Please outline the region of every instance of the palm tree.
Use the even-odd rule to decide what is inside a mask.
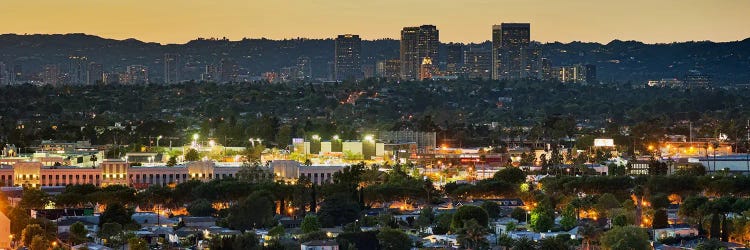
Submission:
[[[583,224],[579,229],[579,234],[584,238],[583,243],[585,247],[584,249],[589,250],[591,246],[591,241],[595,241],[598,240],[599,236],[601,235],[602,231],[598,226],[591,222],[590,222]]]
[[[487,241],[485,237],[487,233],[487,229],[485,226],[481,225],[474,219],[469,220],[464,222],[464,226],[459,230],[458,235],[458,240],[468,249],[478,249],[482,248],[487,245]]]
[[[512,249],[515,250],[536,250],[537,246],[536,242],[528,238],[524,237],[515,241],[514,245]]]

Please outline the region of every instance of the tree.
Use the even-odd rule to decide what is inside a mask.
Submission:
[[[432,230],[434,234],[445,234],[451,231],[451,224],[454,213],[441,213],[436,216],[435,220],[435,224]]]
[[[612,219],[612,224],[615,226],[624,226],[628,224],[628,220],[627,216],[623,214],[619,214]]]
[[[189,148],[185,153],[185,157],[184,155],[185,161],[198,161],[200,158],[199,152],[195,149],[193,148]]]
[[[426,228],[430,226],[435,218],[435,216],[433,212],[431,207],[427,206],[423,208],[422,208],[418,217],[415,223],[417,227],[422,228]]]
[[[487,213],[490,219],[495,219],[499,218],[501,210],[500,206],[496,202],[490,201],[486,201],[479,206],[484,209]]]
[[[512,250],[537,250],[537,243],[531,239],[530,239],[526,237],[523,237],[517,240],[514,242]]]
[[[487,230],[486,226],[481,225],[474,219],[470,219],[463,222],[463,227],[458,230],[458,241],[464,246],[468,249],[485,249],[488,247],[489,243],[485,237]]]
[[[122,237],[123,228],[121,224],[113,222],[107,222],[102,225],[100,230],[98,233],[99,237],[107,240],[107,244],[114,246],[119,246],[124,243]]]
[[[575,210],[572,205],[567,205],[563,211],[562,216],[560,223],[564,230],[569,230],[576,226],[577,224],[577,219],[575,214]]]
[[[311,214],[307,214],[304,218],[300,226],[302,232],[306,234],[309,233],[320,230],[321,226],[317,216]]]
[[[105,210],[101,215],[99,221],[100,219],[100,226],[109,223],[117,223],[123,226],[132,223],[132,216],[131,218],[132,213],[122,205],[119,203],[111,203],[113,204],[108,204]]]
[[[451,223],[451,230],[456,231],[463,227],[464,222],[473,219],[482,226],[487,227],[488,225],[489,217],[486,211],[480,207],[476,206],[466,205],[460,207],[453,216]]]
[[[727,249],[721,241],[713,239],[709,239],[702,242],[697,245],[695,249],[698,250],[722,250]]]
[[[176,165],[177,164],[176,157],[174,156],[170,156],[166,164],[167,166],[172,167]]]
[[[133,238],[128,239],[128,245],[130,250],[147,250],[150,248],[149,247],[146,241],[140,238],[135,237],[131,237]]]
[[[259,227],[266,227],[275,225],[274,218],[275,203],[271,194],[266,191],[256,191],[247,197],[241,200],[236,204],[229,208],[229,213],[227,220],[231,228],[239,230],[248,230]]]
[[[211,202],[205,199],[198,199],[187,206],[187,210],[190,215],[193,216],[208,216],[212,215],[215,211],[215,210],[212,205]]]
[[[209,241],[209,245],[210,249],[221,250],[257,250],[262,249],[259,245],[259,240],[256,234],[250,232],[246,232],[246,233],[229,237],[214,237]]]
[[[335,194],[327,198],[322,202],[320,210],[318,214],[319,215],[318,219],[323,227],[332,227],[352,222],[359,217],[360,207],[358,203],[349,195],[344,193],[338,193],[340,194]]]
[[[24,188],[22,195],[22,199],[18,204],[21,208],[28,209],[38,209],[42,208],[49,203],[50,199],[49,195],[39,189],[33,188]]]
[[[600,215],[604,217],[608,217],[612,216],[611,214],[611,210],[617,208],[621,207],[621,203],[617,200],[615,196],[610,193],[604,193],[597,199],[595,207],[597,211]]]
[[[506,167],[494,173],[493,179],[508,182],[506,183],[518,184],[522,183],[526,181],[526,174],[520,168],[512,167]]]
[[[694,226],[700,229],[699,230],[703,229],[702,224],[706,215],[708,215],[709,203],[708,197],[700,196],[691,196],[686,199],[683,202],[680,206],[678,211],[678,215],[683,218],[689,223]]]
[[[36,224],[31,224],[26,226],[23,230],[21,240],[25,246],[30,246],[35,236],[41,236],[44,240],[44,235],[46,235],[45,231],[40,225]]]
[[[551,229],[554,225],[554,210],[548,202],[540,202],[539,205],[532,210],[530,216],[530,221],[529,226],[536,232],[545,232]]]
[[[48,240],[44,237],[39,235],[35,235],[27,246],[31,246],[28,248],[31,250],[47,250],[50,248],[50,244]]]
[[[669,224],[666,210],[662,208],[658,208],[654,213],[652,225],[652,228],[657,229],[665,228],[669,227]]]
[[[714,213],[711,215],[710,222],[709,235],[711,239],[718,240],[721,238],[721,217],[718,213]]]
[[[589,221],[589,222],[584,223],[579,229],[579,233],[580,235],[583,239],[583,244],[586,248],[583,249],[588,250],[589,250],[591,246],[591,242],[593,241],[597,241],[601,235],[602,231],[602,229],[597,226],[594,222]]]
[[[382,250],[408,250],[412,248],[412,242],[408,235],[401,230],[388,228],[384,228],[376,235]]]
[[[511,212],[510,217],[520,222],[526,222],[527,216],[527,211],[522,208],[519,207],[515,207]]]
[[[86,235],[87,237],[88,232],[83,223],[79,222],[74,222],[70,227],[70,240],[73,245],[77,245],[88,241]]]
[[[285,235],[285,229],[283,225],[280,224],[272,228],[268,231],[268,235],[277,240],[281,238],[281,237]]]
[[[570,239],[570,235],[566,234],[561,234],[554,237],[547,237],[539,241],[539,248],[547,250],[567,250],[572,249],[573,243],[574,242]]]
[[[600,241],[604,250],[620,250],[643,249],[650,249],[649,237],[645,230],[641,228],[633,226],[625,226],[623,227],[616,227],[603,234]]]

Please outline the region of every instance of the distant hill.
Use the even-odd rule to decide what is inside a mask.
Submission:
[[[163,53],[180,53],[186,66],[183,78],[197,78],[207,64],[217,63],[223,58],[230,58],[237,62],[242,72],[256,75],[269,71],[277,71],[281,68],[295,65],[298,57],[307,55],[312,61],[314,77],[325,77],[328,72],[329,62],[333,60],[333,39],[290,39],[286,40],[248,39],[238,41],[199,39],[183,44],[162,45],[157,43],[148,43],[133,39],[121,40],[108,39],[85,34],[45,35],[27,35],[5,34],[0,36],[0,61],[9,65],[20,65],[25,71],[36,72],[45,64],[58,64],[66,68],[68,55],[86,55],[90,60],[103,63],[106,71],[123,70],[126,65],[140,64],[150,66],[153,80],[161,78]],[[581,63],[595,64],[598,68],[598,78],[605,82],[622,82],[633,81],[640,82],[650,79],[681,77],[689,70],[698,70],[713,76],[716,82],[721,84],[750,83],[750,38],[742,41],[717,43],[713,42],[687,42],[664,44],[645,44],[640,42],[616,40],[606,44],[578,42],[542,44],[542,55],[551,59],[553,66]],[[362,42],[362,56],[364,65],[374,65],[378,60],[398,58],[400,41],[389,39]],[[475,46],[490,48],[489,41]]]

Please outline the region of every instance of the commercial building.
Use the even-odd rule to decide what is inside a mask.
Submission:
[[[425,80],[432,79],[435,74],[436,70],[430,57],[425,57],[420,65],[419,80]]]
[[[539,53],[539,49],[531,43],[530,36],[530,23],[503,23],[500,25],[493,25],[492,30],[492,53],[493,60],[492,79],[498,80],[501,79],[514,79],[535,78],[539,77],[540,70],[538,65],[540,62]]]
[[[358,35],[347,34],[343,35],[339,35],[335,40],[334,71],[335,81],[354,80],[358,80],[362,78],[361,59],[360,55],[361,51],[361,40]]]
[[[149,72],[148,67],[141,65],[131,65],[127,67],[126,81],[123,81],[122,77],[121,76],[120,82],[125,82],[129,84],[145,84],[149,82]]]
[[[565,83],[585,83],[585,79],[586,75],[584,66],[578,65],[574,65],[572,66],[568,66],[554,67],[553,70],[554,74],[554,78],[559,81]]]
[[[435,148],[437,148],[437,141],[435,132],[425,132],[409,131],[403,130],[405,131],[384,131],[379,133],[378,136],[379,140],[380,140],[387,144],[416,144],[416,154],[425,154],[434,153]]]
[[[491,51],[486,50],[482,49],[472,48],[464,52],[463,60],[464,58],[463,64],[466,69],[466,76],[469,78],[473,78],[490,79],[492,71],[492,55]]]
[[[708,75],[696,70],[690,70],[686,75],[684,80],[684,84],[686,88],[701,88],[710,87],[712,84],[712,76]]]
[[[376,76],[380,78],[391,80],[399,79],[400,65],[400,60],[396,59],[392,59],[390,60],[386,60],[378,61],[376,65]]]
[[[70,56],[68,59],[69,65],[68,70],[68,74],[70,83],[75,84],[82,84],[87,83],[87,77],[88,73],[87,71],[88,67],[87,58],[84,56]]]
[[[3,85],[10,84],[10,80],[9,73],[6,66],[3,62],[0,62],[0,85]]]
[[[99,84],[104,82],[104,76],[103,65],[100,63],[91,62],[93,63],[89,63],[88,68],[86,79],[86,84],[90,85]]]
[[[349,160],[372,160],[377,157],[381,157],[385,156],[384,143],[376,142],[370,135],[361,141],[344,141],[336,137],[333,138],[329,141],[323,141],[319,136],[314,136],[308,141],[298,138],[293,141],[294,152],[307,155],[318,155],[335,157],[348,159]]]
[[[0,212],[0,249],[11,249],[11,240],[10,219],[2,212]]]
[[[181,71],[180,60],[180,55],[173,53],[165,53],[164,56],[164,83],[169,84],[178,83],[180,80]]]
[[[400,50],[400,57],[401,67],[400,74],[402,79],[409,80],[413,80],[419,78],[420,68],[424,58],[428,57],[437,60],[439,53],[439,32],[435,25],[424,25],[417,27],[406,27],[401,31]]]
[[[336,172],[340,172],[346,165],[313,165],[309,166],[303,165],[296,161],[290,160],[277,160],[271,162],[270,165],[274,175],[277,179],[285,182],[294,183],[300,178],[305,178],[311,182],[318,185],[333,182],[333,176]]]
[[[462,67],[464,61],[464,57],[463,45],[459,43],[452,43],[446,45],[446,49],[447,53],[446,58],[446,75],[458,75],[461,70],[461,65]]]
[[[96,168],[86,168],[71,166],[48,167],[39,162],[17,162],[11,166],[5,165],[0,167],[0,182],[5,186],[26,186],[30,187],[51,186],[60,186],[82,184],[92,184],[97,186],[118,185],[124,185],[139,188],[146,188],[152,185],[158,185],[165,186],[171,184],[178,184],[190,180],[209,181],[215,179],[233,178],[237,176],[240,166],[218,166],[210,161],[191,162],[184,165],[179,165],[171,167],[165,166],[146,167],[132,166],[127,161],[110,159],[103,162]]]
[[[57,85],[61,83],[60,80],[60,69],[58,65],[48,65],[44,66],[43,71],[41,77],[44,84],[53,85]]]
[[[219,81],[224,82],[234,82],[236,81],[239,74],[239,68],[236,63],[232,60],[227,58],[223,58],[220,62],[219,68],[218,69]]]

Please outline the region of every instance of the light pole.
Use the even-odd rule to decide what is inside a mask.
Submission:
[[[160,135],[155,139],[157,139],[156,142],[156,150],[158,153],[159,145],[159,141],[162,137],[162,135]]]
[[[254,148],[255,146],[254,142],[255,142],[254,138],[249,138],[249,142],[250,142],[252,147]]]
[[[194,135],[193,133],[193,146],[196,147],[197,147],[198,144],[197,143],[198,138],[199,140],[199,136],[196,132]]]

